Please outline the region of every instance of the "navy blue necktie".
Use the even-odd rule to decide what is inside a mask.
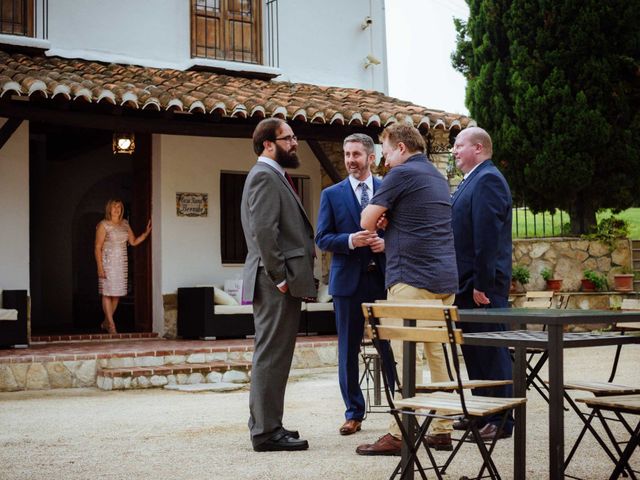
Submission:
[[[359,183],[359,185],[361,189],[361,210],[363,210],[369,203],[370,199],[369,197],[367,184],[363,182]]]

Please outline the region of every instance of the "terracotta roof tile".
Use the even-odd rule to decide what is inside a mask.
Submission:
[[[398,121],[411,123],[423,131],[433,128],[463,128],[474,122],[465,116],[430,109],[388,96],[376,91],[244,78],[209,72],[151,68],[130,65],[106,64],[91,61],[0,52],[0,95],[40,96],[50,99],[96,103],[108,103],[132,109],[170,110],[187,111],[192,113],[241,118],[261,118],[272,116],[312,123],[344,125],[360,125],[382,127]]]

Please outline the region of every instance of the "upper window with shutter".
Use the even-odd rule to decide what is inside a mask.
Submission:
[[[32,37],[33,35],[34,0],[0,0],[0,33],[5,34],[25,36]]]
[[[191,0],[191,49],[192,57],[196,57],[258,64],[262,64],[262,55],[261,0]]]

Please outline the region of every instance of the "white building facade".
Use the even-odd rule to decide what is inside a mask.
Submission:
[[[324,168],[319,142],[339,141],[354,130],[374,134],[391,121],[409,121],[425,132],[463,128],[468,120],[385,97],[387,87],[384,0],[121,0],[50,0],[0,1],[0,119],[0,203],[0,289],[27,289],[32,300],[31,332],[91,331],[101,322],[92,252],[92,234],[108,197],[123,197],[135,231],[140,234],[148,215],[154,227],[146,253],[131,252],[131,329],[165,333],[164,297],[182,286],[218,285],[241,276],[242,262],[234,245],[239,221],[230,217],[238,193],[230,187],[256,162],[249,135],[259,119],[274,115],[289,121],[300,138],[301,167],[295,172],[311,219],[316,219]],[[209,202],[206,216],[180,216],[176,202],[181,193],[205,194]],[[135,155],[112,154],[111,135],[122,131],[136,133]],[[146,285],[147,293],[138,295],[137,285]]]

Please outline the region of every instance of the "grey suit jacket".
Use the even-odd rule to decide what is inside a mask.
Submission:
[[[313,297],[317,294],[313,275],[314,259],[314,237],[313,228],[299,199],[285,178],[271,166],[258,161],[248,174],[243,191],[241,210],[241,219],[248,250],[243,273],[243,301],[253,301],[258,268],[262,264],[267,275],[276,285],[286,279],[290,294],[294,297]]]

